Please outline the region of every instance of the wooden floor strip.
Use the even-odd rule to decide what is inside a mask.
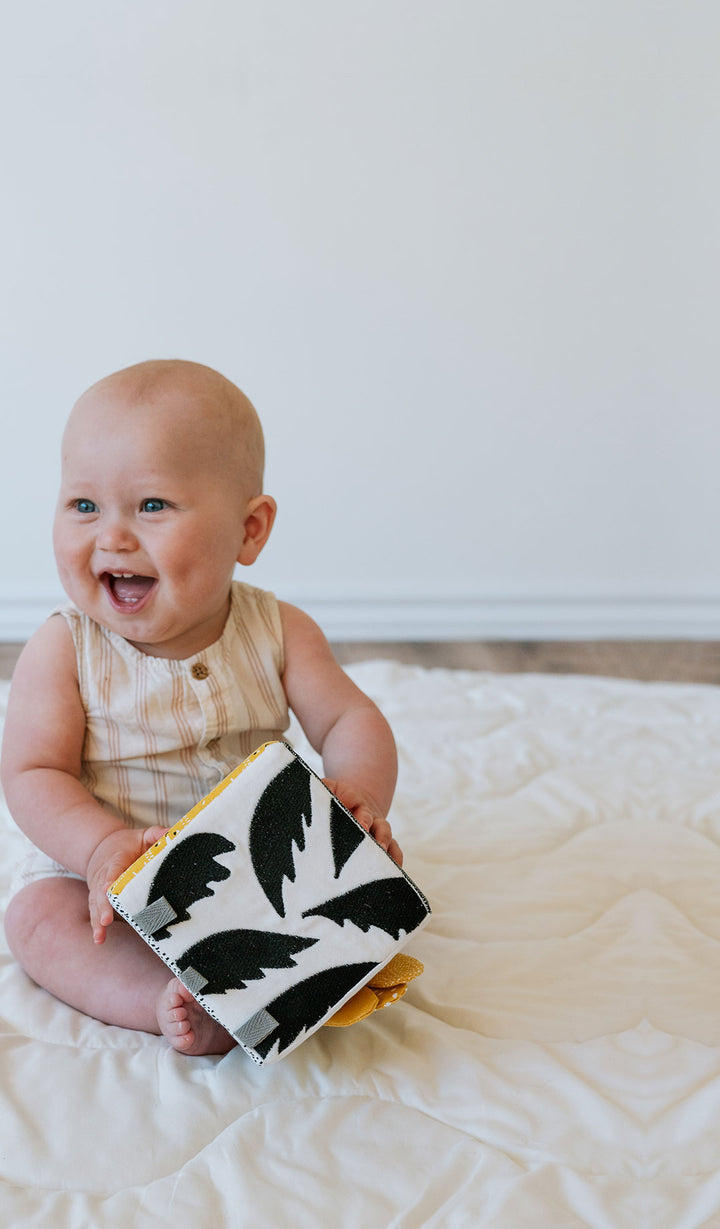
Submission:
[[[332,648],[342,665],[375,658],[392,659],[421,666],[480,670],[502,673],[538,672],[543,673],[600,675],[645,680],[691,682],[720,684],[720,641],[511,641],[385,642],[369,641],[335,643]],[[0,678],[9,678],[22,645],[17,644],[0,644]]]

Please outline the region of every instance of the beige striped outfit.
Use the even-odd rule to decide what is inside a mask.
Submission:
[[[282,632],[277,601],[272,593],[233,581],[230,613],[220,640],[188,660],[149,657],[69,604],[55,612],[66,619],[75,643],[81,697],[87,721],[82,757],[82,782],[90,792],[129,827],[169,826],[176,822],[242,760],[264,741],[281,737],[290,720],[281,678],[284,668]],[[16,873],[13,890],[37,879],[72,874],[29,843],[29,848]]]

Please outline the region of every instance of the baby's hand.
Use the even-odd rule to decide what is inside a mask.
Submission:
[[[94,942],[100,944],[105,941],[107,927],[112,923],[114,914],[106,893],[111,885],[130,865],[167,832],[167,828],[157,826],[146,829],[120,829],[111,833],[101,841],[92,854],[87,869],[90,920]]]
[[[369,832],[383,849],[385,849],[398,865],[402,867],[403,857],[402,852],[397,842],[393,837],[390,825],[371,796],[366,792],[347,782],[324,778],[324,783],[352,814],[365,830]]]

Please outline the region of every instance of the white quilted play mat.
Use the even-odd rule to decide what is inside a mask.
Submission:
[[[105,1026],[83,1017],[33,985],[3,950],[0,978],[2,1008],[0,1138],[0,1224],[28,1229],[143,1229],[147,1226],[325,1229],[585,1229],[706,1229],[720,1225],[720,688],[575,677],[515,676],[424,669],[374,661],[348,671],[387,713],[399,743],[401,771],[393,818],[408,872],[429,898],[434,916],[407,948],[427,966],[404,999],[348,1029],[322,1029],[279,1064],[258,1069],[239,1048],[223,1058],[182,1058],[157,1038]],[[12,861],[14,836],[3,810],[4,868]],[[302,739],[290,732],[299,752],[316,765]]]

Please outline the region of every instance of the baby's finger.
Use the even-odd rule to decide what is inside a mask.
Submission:
[[[361,804],[352,810],[354,817],[368,833],[373,830],[373,825],[375,818],[370,808],[363,804]]]
[[[89,905],[90,921],[94,941],[97,945],[105,941],[106,928],[113,922],[113,912],[109,901],[105,895],[91,889],[89,893]]]
[[[323,778],[323,782],[326,786],[340,801],[346,808],[354,812],[356,807],[362,803],[363,799],[358,790],[344,782],[338,781],[337,779]]]
[[[375,818],[370,829],[371,833],[376,841],[383,849],[387,850],[392,840],[392,833],[390,825],[387,820],[380,818]]]
[[[167,834],[170,829],[159,826],[154,826],[147,829],[143,832],[142,840],[144,849],[148,848],[154,844]]]
[[[348,787],[335,779],[327,778],[323,778],[323,783],[339,800],[344,806],[351,810],[360,800],[353,791],[348,789]]]
[[[403,860],[402,852],[398,843],[392,835],[390,824],[385,820],[377,820],[373,829],[373,835],[378,843],[400,867],[402,866]]]
[[[403,863],[403,854],[397,841],[393,838],[387,848],[387,851],[391,858],[395,861],[398,866],[402,867]]]

